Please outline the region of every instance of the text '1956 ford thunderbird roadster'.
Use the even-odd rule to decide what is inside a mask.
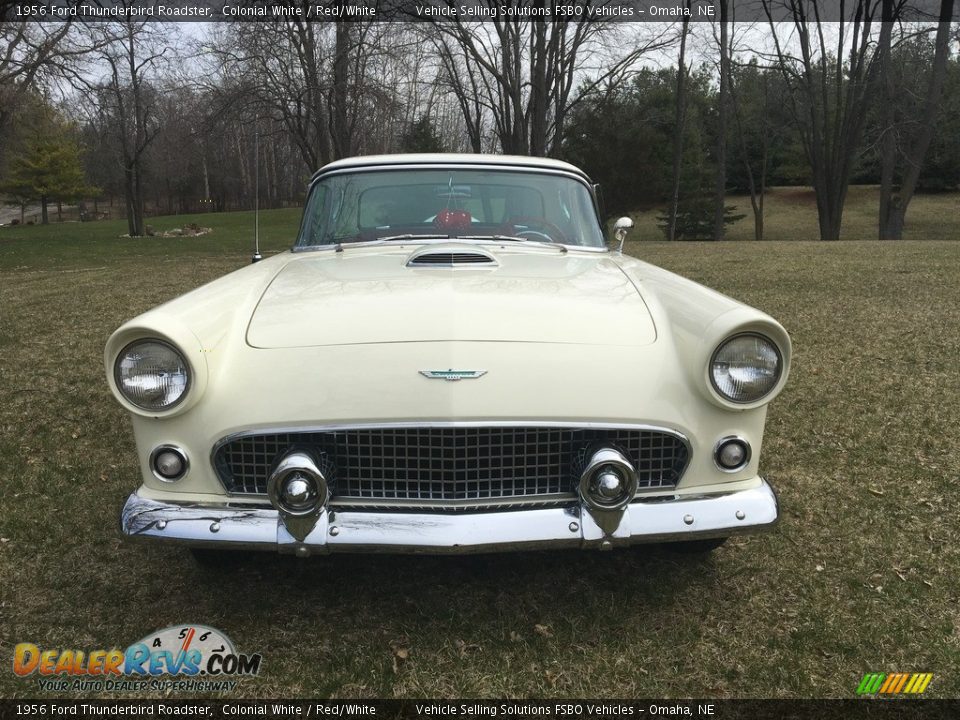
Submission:
[[[708,550],[730,535],[769,528],[778,518],[777,498],[758,470],[767,405],[783,388],[790,367],[791,343],[781,324],[753,308],[621,252],[629,217],[617,221],[609,249],[604,239],[594,187],[583,172],[564,162],[534,158],[470,155],[399,155],[349,159],[328,164],[312,178],[299,236],[292,249],[237,271],[128,321],[112,335],[104,351],[108,382],[118,401],[131,413],[143,483],[127,500],[121,520],[123,534],[201,549],[259,549],[306,556],[334,552],[474,552],[563,547],[603,549],[646,542],[683,542],[685,547]]]

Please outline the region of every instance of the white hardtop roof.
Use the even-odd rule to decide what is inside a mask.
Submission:
[[[555,170],[572,173],[589,180],[585,173],[575,166],[565,162],[548,158],[510,155],[476,154],[437,153],[433,154],[398,154],[359,156],[338,160],[325,165],[314,175],[314,179],[329,172],[353,168],[368,168],[372,166],[409,165],[455,165],[460,164],[502,166]]]

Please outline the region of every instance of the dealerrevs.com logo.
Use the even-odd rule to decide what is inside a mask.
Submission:
[[[261,654],[243,654],[237,652],[231,640],[222,631],[203,625],[188,624],[171,626],[150,634],[125,649],[96,649],[88,651],[72,649],[43,649],[32,643],[18,643],[14,649],[13,672],[23,678],[37,676],[40,691],[170,691],[205,692],[232,691],[239,683],[239,678],[259,675],[262,658]]]

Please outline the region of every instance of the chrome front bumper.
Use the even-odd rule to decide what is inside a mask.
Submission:
[[[496,512],[451,514],[394,512],[322,511],[312,531],[301,542],[291,536],[275,509],[245,509],[238,506],[164,503],[133,493],[124,506],[120,525],[124,536],[172,542],[188,546],[278,551],[303,556],[341,552],[431,553],[474,553],[567,547],[607,549],[621,545],[714,538],[767,529],[776,523],[779,515],[777,497],[771,486],[762,480],[757,488],[720,494],[660,498],[630,503],[613,532],[604,532],[585,508],[578,506]]]

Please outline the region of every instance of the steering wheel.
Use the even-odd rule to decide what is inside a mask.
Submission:
[[[509,228],[505,234],[514,235],[518,237],[535,236],[542,238],[547,242],[561,243],[567,239],[562,230],[545,218],[530,216],[510,216],[503,224],[503,228]],[[527,227],[517,230],[517,225],[526,226],[534,225],[541,229],[534,229]]]

